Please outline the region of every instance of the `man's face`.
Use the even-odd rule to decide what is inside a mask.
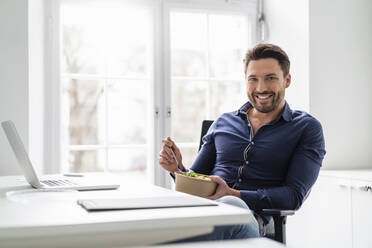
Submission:
[[[289,87],[291,79],[290,73],[284,78],[283,72],[277,60],[272,58],[264,58],[266,59],[253,60],[249,62],[246,73],[246,77],[247,95],[254,108],[260,112],[264,113],[268,113],[274,111],[280,104],[284,99],[285,92],[285,88]]]

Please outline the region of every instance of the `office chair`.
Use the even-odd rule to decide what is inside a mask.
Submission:
[[[295,214],[295,210],[273,209],[263,209],[260,211],[255,214],[271,216],[273,218],[273,222],[274,228],[270,228],[264,227],[266,231],[267,230],[272,230],[275,232],[269,232],[264,234],[265,237],[275,240],[284,244],[286,243],[286,222],[287,216],[293,215]],[[213,121],[211,120],[204,120],[202,123],[202,127],[200,141],[199,150],[201,149],[202,143],[202,138],[207,132],[210,126],[212,125]],[[270,222],[267,225],[273,224],[271,223]]]

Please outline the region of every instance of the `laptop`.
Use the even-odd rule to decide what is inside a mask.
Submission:
[[[28,183],[33,187],[39,189],[64,189],[87,190],[117,189],[120,185],[107,182],[96,182],[96,180],[90,180],[84,177],[74,178],[75,179],[68,178],[63,176],[47,175],[40,180],[34,169],[20,137],[13,122],[9,120],[1,123],[2,127],[13,150],[15,154],[17,161],[21,168]]]

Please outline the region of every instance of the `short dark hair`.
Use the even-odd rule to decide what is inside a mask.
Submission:
[[[246,73],[249,62],[253,60],[257,60],[267,58],[272,58],[277,60],[283,72],[284,77],[288,75],[290,68],[290,62],[287,54],[278,46],[271,44],[258,44],[251,49],[247,51],[244,61],[244,72]]]

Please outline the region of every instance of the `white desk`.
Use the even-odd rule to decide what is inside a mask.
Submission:
[[[134,185],[121,184],[120,190],[79,192],[47,194],[38,193],[31,197],[22,198],[17,195],[7,198],[7,192],[13,192],[17,190],[31,189],[22,176],[0,177],[0,247],[107,247],[147,245],[165,242],[211,232],[214,225],[224,225],[246,223],[250,221],[252,216],[249,212],[243,209],[223,204],[218,206],[182,208],[156,209],[120,211],[88,212],[76,204],[76,200],[84,198],[143,197],[174,195],[179,195],[180,193],[149,185],[138,188]]]

